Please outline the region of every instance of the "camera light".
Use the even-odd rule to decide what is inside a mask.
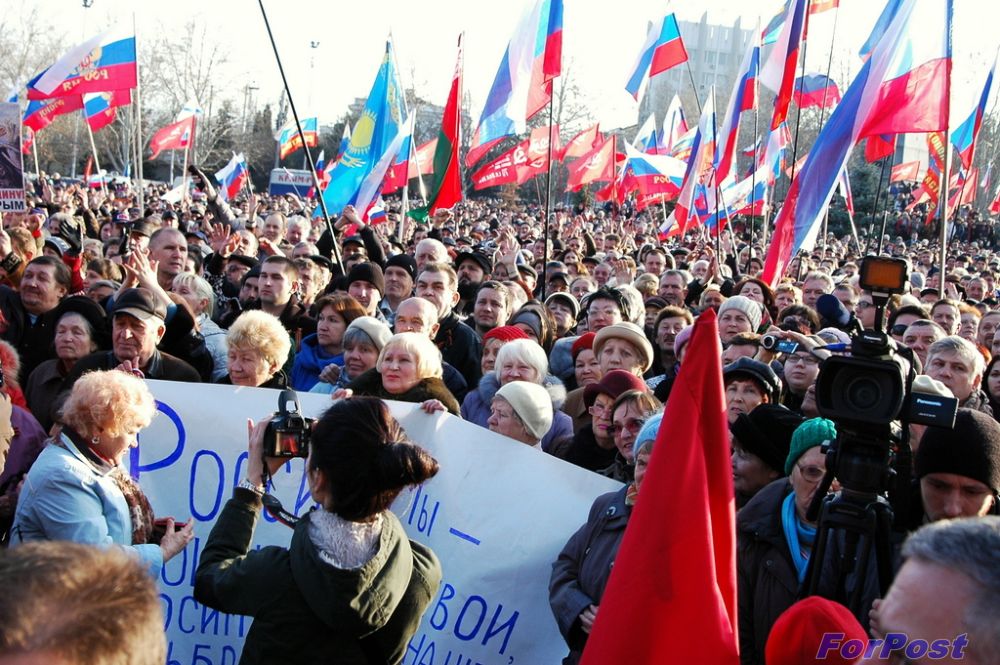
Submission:
[[[902,259],[868,256],[863,260],[860,270],[859,284],[862,289],[871,292],[895,294],[902,294],[908,278],[906,262]]]

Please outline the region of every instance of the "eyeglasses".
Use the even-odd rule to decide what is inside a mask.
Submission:
[[[611,430],[612,434],[617,437],[625,431],[634,436],[638,434],[642,427],[644,421],[632,418],[626,421],[624,424],[616,423],[612,425]]]
[[[820,361],[812,355],[805,355],[795,354],[790,356],[786,360],[786,364],[796,363],[806,365],[816,365]]]
[[[797,465],[798,470],[804,479],[814,483],[820,481],[825,475],[825,469],[814,465]]]
[[[588,411],[591,415],[601,417],[607,415],[610,410],[610,406],[601,406],[595,403],[593,406],[588,407]]]
[[[906,330],[908,326],[904,324],[896,324],[891,327],[890,332],[891,335],[901,337],[905,335]]]
[[[874,303],[866,301],[858,301],[855,306],[856,309],[861,310],[865,310],[869,308],[874,307]]]

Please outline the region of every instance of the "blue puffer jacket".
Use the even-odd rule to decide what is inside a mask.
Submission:
[[[291,385],[293,389],[301,391],[309,391],[319,380],[319,374],[327,365],[334,364],[343,367],[344,359],[343,354],[331,355],[325,352],[318,342],[318,334],[312,334],[302,339],[301,348],[297,351],[291,373]]]
[[[464,420],[488,429],[487,422],[490,416],[492,400],[499,388],[499,380],[495,372],[489,372],[482,377],[476,389],[467,394],[461,405],[461,414]],[[561,380],[551,375],[546,375],[543,385],[552,399],[553,407],[553,418],[552,425],[541,441],[542,450],[548,451],[552,443],[566,437],[572,438],[573,434],[572,418],[560,410],[566,396],[566,390]]]

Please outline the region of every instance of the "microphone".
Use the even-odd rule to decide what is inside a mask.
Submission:
[[[816,305],[816,310],[824,322],[845,332],[850,333],[861,328],[860,324],[852,312],[847,309],[833,294],[823,294],[817,298]]]

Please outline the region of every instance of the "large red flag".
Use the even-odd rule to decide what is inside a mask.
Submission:
[[[920,166],[921,165],[919,160],[902,163],[892,167],[889,182],[891,183],[903,181],[915,181],[919,180]]]
[[[599,123],[578,133],[566,144],[559,154],[558,159],[563,160],[567,158],[576,158],[581,157],[600,144],[603,140],[599,130]]]
[[[698,320],[659,430],[651,459],[581,660],[581,665],[624,663],[639,665],[738,665],[735,507],[716,315],[709,308]]]
[[[155,159],[163,150],[174,149],[182,149],[187,146],[194,131],[195,116],[192,115],[182,120],[162,128],[153,136],[150,142],[151,155],[149,159]]]
[[[439,209],[450,209],[463,199],[462,185],[458,159],[461,131],[461,113],[463,54],[462,39],[460,36],[458,46],[458,55],[435,149],[433,163],[434,179],[429,188],[427,206],[413,210],[408,214],[416,219],[422,220]]]
[[[516,182],[518,177],[518,164],[526,163],[526,140],[501,155],[475,172],[471,177],[475,190]]]
[[[1000,213],[1000,189],[998,189],[994,198],[989,207],[989,211],[994,214]]]
[[[614,149],[615,141],[613,137],[607,139],[568,166],[569,173],[567,181],[567,191],[574,191],[591,182],[598,181],[608,181],[614,178],[615,172]]]

